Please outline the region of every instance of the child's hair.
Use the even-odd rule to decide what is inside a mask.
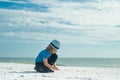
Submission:
[[[46,49],[50,52],[53,53],[54,48],[52,48],[49,44]]]

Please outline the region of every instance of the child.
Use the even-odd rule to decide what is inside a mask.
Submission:
[[[36,58],[35,63],[35,70],[38,72],[46,73],[50,72],[54,72],[54,70],[59,70],[57,66],[56,67],[55,63],[58,57],[56,53],[57,53],[57,51],[60,47],[60,42],[56,40],[53,40],[48,46],[46,49],[42,50]]]

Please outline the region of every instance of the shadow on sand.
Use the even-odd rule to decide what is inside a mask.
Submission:
[[[39,73],[35,71],[20,71],[22,72],[18,71],[12,71],[8,73],[26,73],[24,74],[28,73],[26,74],[33,73]]]

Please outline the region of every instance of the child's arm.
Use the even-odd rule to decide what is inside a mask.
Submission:
[[[54,70],[59,70],[59,69],[56,65],[55,63],[53,66]]]
[[[50,69],[54,70],[54,67],[53,69],[52,65],[49,64],[47,59],[43,59],[45,60],[43,61],[45,66],[49,68]]]

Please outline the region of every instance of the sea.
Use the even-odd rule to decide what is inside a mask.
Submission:
[[[60,66],[69,66],[84,67],[107,67],[116,68],[120,68],[120,58],[59,58],[56,63]],[[15,63],[22,63],[31,64],[35,64],[35,58],[0,58],[0,62],[4,62]]]

